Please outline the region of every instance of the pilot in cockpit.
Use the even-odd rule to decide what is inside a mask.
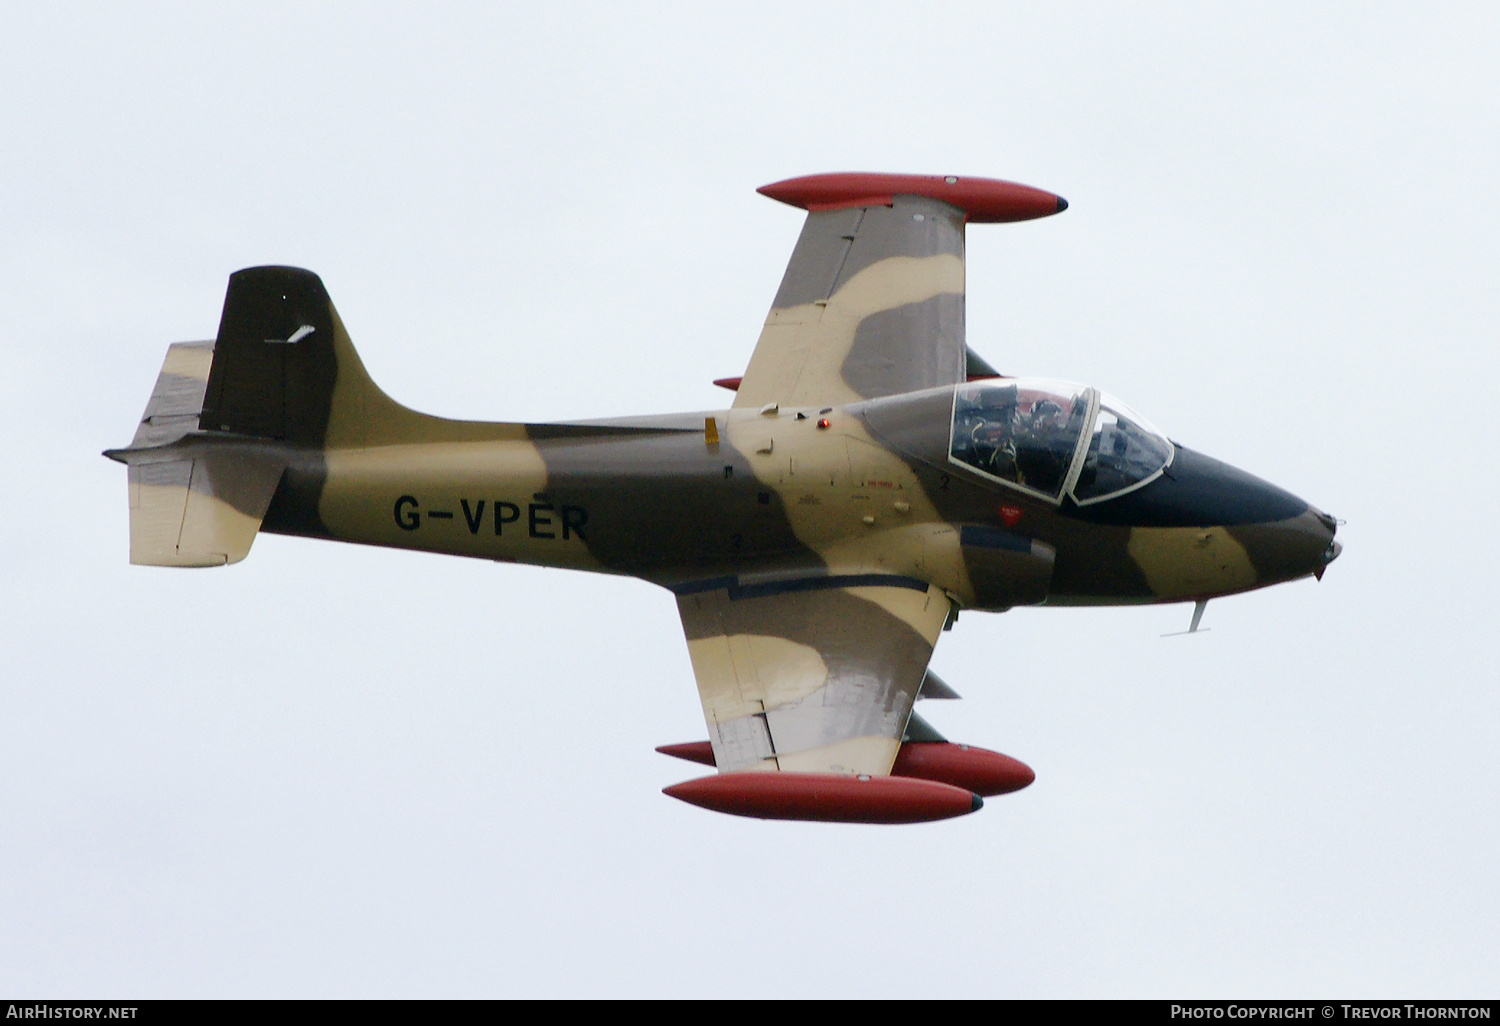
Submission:
[[[1035,402],[1020,433],[1023,439],[1019,455],[1017,482],[1048,491],[1053,490],[1059,486],[1071,460],[1072,452],[1071,440],[1077,432],[1070,432],[1067,414],[1059,403],[1049,398],[1041,398]]]
[[[1065,382],[1039,379],[1008,379],[1002,382],[974,382],[956,388],[950,455],[953,460],[1008,483],[1059,501],[1066,487],[1079,504],[1105,501],[1126,489],[1147,483],[1171,464],[1174,444],[1117,401],[1087,388]],[[1076,457],[1080,459],[1079,477],[1070,485],[1067,479]]]
[[[1018,480],[1016,460],[1017,454],[1014,435],[1019,413],[1017,388],[1013,385],[980,390],[975,408],[971,410],[969,436],[972,448],[973,464],[991,473],[1008,480]]]

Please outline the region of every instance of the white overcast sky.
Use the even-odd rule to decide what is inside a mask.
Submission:
[[[6,4],[0,14],[0,410],[7,441],[0,565],[0,993],[17,996],[1493,996],[1500,988],[1500,679],[1496,669],[1495,413],[1500,317],[1500,8],[1460,4],[824,4]],[[969,343],[1002,370],[1083,380],[1119,395],[1182,442],[1266,477],[1346,519],[1344,555],[1325,577],[1211,604],[1200,638],[1159,638],[1187,625],[1188,606],[969,614],[941,641],[932,664],[965,699],[921,708],[951,738],[1008,752],[1036,768],[1036,784],[961,820],[904,828],[769,823],[712,815],[658,793],[699,770],[651,750],[706,735],[672,597],[637,581],[263,536],[245,563],[211,572],[129,567],[125,471],[97,453],[129,441],[169,341],[213,337],[229,272],[256,263],[293,263],[321,273],[374,377],[398,399],[429,412],[492,420],[562,419],[727,406],[710,379],[743,371],[802,218],[752,191],[766,181],[831,169],[973,174],[1020,180],[1069,198],[1062,217],[969,232]]]

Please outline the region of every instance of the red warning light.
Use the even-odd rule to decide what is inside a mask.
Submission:
[[[827,418],[820,418],[817,422],[817,427],[821,429],[826,429],[831,427],[831,420]]]

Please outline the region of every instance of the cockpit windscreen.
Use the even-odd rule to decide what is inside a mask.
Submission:
[[[1055,500],[1059,497],[1066,482],[1090,408],[1090,389],[1068,383],[1033,379],[1014,379],[958,385],[955,400],[951,455],[955,459],[992,476]]]
[[[1058,502],[1066,490],[1079,504],[1100,502],[1149,482],[1171,463],[1175,447],[1162,434],[1122,403],[1091,388],[1059,381],[1025,378],[988,380],[956,386],[950,453],[953,460],[1020,489]],[[1092,430],[1084,447],[1084,431],[1091,422]]]
[[[1173,455],[1172,444],[1142,418],[1116,399],[1101,394],[1099,409],[1094,422],[1092,438],[1072,494],[1080,502],[1104,498],[1144,481],[1168,465]]]

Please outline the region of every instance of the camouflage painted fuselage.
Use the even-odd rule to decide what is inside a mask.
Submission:
[[[454,433],[492,437],[294,452],[261,530],[497,560],[632,575],[678,590],[705,581],[833,569],[910,577],[939,586],[964,608],[1000,610],[1019,604],[1111,604],[1181,601],[1235,593],[1312,574],[1325,566],[1334,522],[1286,492],[1180,446],[1170,469],[1146,487],[1098,505],[1057,507],[990,481],[948,458],[952,387],[831,408],[715,411],[594,424],[549,425],[453,424]]]

